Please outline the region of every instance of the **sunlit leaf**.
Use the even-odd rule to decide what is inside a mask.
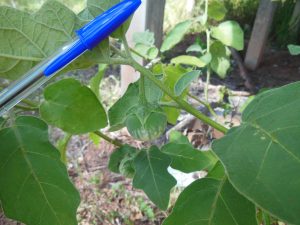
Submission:
[[[170,50],[172,48],[181,41],[189,30],[192,24],[192,21],[188,20],[187,20],[176,25],[167,35],[162,45],[161,50],[163,52]]]
[[[211,45],[210,50],[212,57],[211,63],[210,65],[212,70],[218,75],[222,78],[226,78],[225,77],[227,74],[228,70],[230,67],[230,58],[227,53],[226,48],[221,42],[217,41],[216,41]]]
[[[184,55],[176,57],[171,60],[171,63],[176,64],[182,64],[186,65],[195,66],[201,68],[206,66],[211,60],[211,55],[209,54],[207,54],[199,58],[194,56]]]
[[[79,81],[69,78],[57,82],[46,87],[44,94],[45,100],[40,107],[40,112],[42,117],[47,123],[60,128],[65,131],[71,134],[82,134],[98,130],[105,127],[107,124],[106,112],[94,93],[87,87],[82,85]]]
[[[216,27],[212,28],[212,36],[220,41],[224,44],[228,46],[232,47],[238,50],[243,50],[244,48],[244,33],[242,29],[238,23],[234,21],[227,21],[220,24]]]

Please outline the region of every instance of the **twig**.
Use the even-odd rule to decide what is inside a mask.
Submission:
[[[95,131],[94,134],[95,134],[102,138],[108,142],[114,145],[119,147],[123,146],[123,144],[117,140],[114,140],[107,136],[101,132],[99,131]]]

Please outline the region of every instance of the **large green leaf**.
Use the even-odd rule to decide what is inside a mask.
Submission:
[[[212,28],[212,36],[220,41],[224,44],[228,46],[230,46],[238,50],[243,50],[244,46],[244,33],[242,29],[237,22],[233,21],[227,21],[220,24],[216,27]]]
[[[236,191],[225,176],[217,177],[221,174],[218,171],[218,176],[215,176],[201,179],[194,182],[183,191],[180,195],[171,214],[163,223],[163,225],[231,225],[257,225],[256,218],[255,206]]]
[[[82,85],[78,80],[70,78],[59,81],[46,87],[44,94],[45,100],[40,107],[40,111],[42,118],[52,125],[58,127],[71,134],[82,134],[98,130],[105,127],[107,124],[106,112],[94,93],[87,87]]]
[[[213,71],[222,78],[226,78],[225,77],[227,74],[228,70],[230,67],[230,58],[227,52],[226,46],[224,46],[221,42],[217,41],[216,41],[211,45],[210,50],[212,57],[211,63],[210,65]]]
[[[30,225],[76,225],[76,210],[80,201],[79,194],[70,181],[65,166],[60,159],[60,155],[57,149],[52,146],[48,140],[48,129],[47,124],[35,117],[19,117],[11,127],[0,130],[0,201],[6,216]]]
[[[126,116],[129,110],[130,110],[134,107],[139,103],[139,88],[138,83],[133,83],[135,84],[130,84],[125,94],[109,109],[108,114],[110,125],[110,130],[113,131],[119,130],[125,126]]]
[[[81,19],[87,19],[94,18],[101,14],[110,8],[122,1],[123,0],[87,0],[87,6],[80,14]],[[115,31],[111,34],[112,37],[117,38],[122,38],[128,29],[131,21],[131,19],[130,19],[127,21]]]
[[[243,113],[241,126],[233,129],[223,138],[213,143],[213,149],[225,166],[231,182],[240,192],[254,202],[260,207],[268,211],[275,216],[291,224],[300,224],[300,179],[299,175],[300,167],[300,141],[299,137],[300,131],[300,82],[265,92],[256,97],[248,106]]]
[[[142,189],[147,195],[159,208],[164,210],[167,209],[169,203],[170,193],[171,188],[176,185],[176,180],[168,173],[167,169],[171,163],[171,158],[160,151],[156,146],[152,146],[149,150],[142,150],[137,156],[134,161],[135,172],[136,171],[133,181],[133,185],[135,188]]]
[[[46,2],[39,11],[34,14],[31,14],[14,9],[2,6],[0,9],[0,77],[7,78],[12,80],[19,77],[29,70],[35,65],[49,56],[55,51],[66,43],[72,40],[72,38],[75,34],[75,30],[79,28],[83,23],[73,12],[62,4],[55,1]],[[64,70],[64,71],[84,68],[95,64],[101,60],[105,59],[109,56],[100,52],[108,48],[108,43],[102,45],[101,49],[97,47],[94,51],[86,53]]]
[[[192,24],[192,21],[188,20],[187,20],[176,25],[167,35],[162,45],[161,50],[163,52],[170,50],[172,48],[181,41],[189,30]]]
[[[172,143],[167,144],[162,147],[162,152],[170,156],[172,159],[171,167],[175,169],[179,170],[183,172],[188,173],[196,171],[205,170],[211,169],[215,164],[217,162],[216,158],[211,151],[207,151],[205,152],[195,149],[189,144],[182,144],[174,143],[170,142]]]

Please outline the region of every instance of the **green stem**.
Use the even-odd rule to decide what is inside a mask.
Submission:
[[[143,59],[146,60],[148,59],[144,57],[146,56],[144,56],[135,50],[136,49],[130,48],[129,50],[133,53],[137,55]]]
[[[126,55],[123,53],[125,52],[123,52],[113,45],[111,43],[110,46],[111,50],[117,54],[118,55],[124,58],[126,58]]]
[[[123,34],[123,36],[122,40],[126,54],[128,58],[132,59],[132,58],[129,45],[126,38],[125,34]]]
[[[133,60],[132,59],[131,65],[138,71],[143,75],[145,76],[154,83],[164,92],[172,99],[178,104],[178,106],[202,121],[223,133],[227,133],[228,129],[222,125],[214,121],[194,108],[188,103],[184,100],[179,97],[175,96],[160,80],[156,79],[154,75],[148,70]]]
[[[141,75],[140,77],[139,84],[139,91],[140,99],[143,104],[146,104],[147,102],[147,100],[145,90],[145,77]]]
[[[108,142],[118,147],[122,147],[123,145],[122,143],[117,140],[114,140],[107,136],[101,132],[100,131],[96,131],[93,133],[107,141]]]
[[[162,107],[167,107],[172,108],[181,109],[179,105],[177,103],[169,102],[161,102],[158,104]]]
[[[38,108],[39,107],[38,103],[36,103],[28,99],[23,99],[22,102],[23,103],[29,106],[34,108]]]
[[[62,142],[63,144],[57,147],[59,147],[59,150],[61,154],[61,161],[65,163],[66,165],[67,163],[67,147],[70,140],[72,136],[72,135],[67,133],[63,139]]]
[[[188,92],[188,96],[193,99],[199,103],[203,105],[208,109],[211,114],[212,115],[216,118],[217,118],[217,114],[215,112],[212,108],[210,104],[201,100],[195,96],[189,93]]]
[[[15,107],[19,109],[21,109],[25,111],[36,111],[39,109],[36,107],[30,107],[22,105],[16,105]]]

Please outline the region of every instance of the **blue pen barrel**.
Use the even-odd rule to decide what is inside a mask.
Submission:
[[[23,99],[27,97],[34,92],[46,82],[65,67],[67,65],[85,52],[87,48],[80,47],[81,43],[79,38],[77,38],[72,41],[64,46],[47,59],[43,61],[37,65],[28,72],[20,79],[14,82],[0,93],[0,116],[8,111],[17,104]],[[71,51],[76,47],[77,51]]]

